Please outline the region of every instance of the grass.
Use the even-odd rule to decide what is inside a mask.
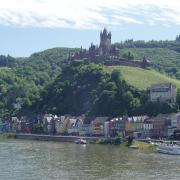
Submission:
[[[134,140],[132,144],[134,146],[138,147],[138,149],[142,149],[146,150],[150,149],[154,149],[154,145],[146,143],[140,141]]]
[[[123,48],[125,49],[121,49],[120,54],[123,55],[126,51],[126,53],[129,51],[134,55],[135,59],[142,59],[144,55],[150,60],[153,65],[153,67],[162,72],[163,71],[170,75],[175,77],[180,80],[180,53],[176,52],[176,51],[165,48]]]
[[[180,80],[174,79],[166,75],[160,73],[154,70],[150,69],[145,69],[133,67],[123,66],[106,66],[105,68],[107,72],[111,72],[115,69],[119,69],[121,72],[124,79],[128,84],[133,86],[141,90],[144,90],[151,86],[151,84],[162,83],[166,83],[171,82],[171,83],[176,85],[177,88],[180,88]]]
[[[1,132],[0,137],[1,140],[6,139],[14,139],[15,137],[15,133],[2,133]]]

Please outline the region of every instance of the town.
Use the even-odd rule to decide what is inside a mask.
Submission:
[[[32,122],[28,121],[27,117],[22,117],[18,119],[17,117],[13,117],[9,120],[5,120],[1,119],[0,122],[0,132],[2,133],[6,132],[23,133],[49,134],[52,135],[65,135],[84,136],[107,137],[105,138],[118,136],[125,137],[131,135],[135,138],[151,138],[155,139],[164,138],[168,139],[172,137],[174,132],[180,129],[180,113],[174,113],[170,114],[161,114],[155,117],[141,116],[127,117],[129,116],[117,117],[113,118],[105,117],[96,117],[93,119],[88,118],[84,116],[74,117],[69,115],[63,116],[58,116],[50,114],[46,114],[38,117],[36,121]]]
[[[12,0],[1,0],[0,9],[0,35],[1,39],[0,50],[0,180],[133,180],[156,180],[180,179],[180,2],[176,0],[89,0]]]
[[[165,114],[160,114],[154,117],[148,117],[148,115],[142,115],[129,117],[126,113],[121,117],[87,117],[84,115],[78,117],[70,115],[64,115],[58,116],[54,114],[39,114],[33,119],[25,116],[19,117],[4,118],[0,118],[0,132],[29,133],[41,134],[62,135],[89,136],[102,137],[106,137],[106,138],[119,136],[124,137],[128,136],[132,136],[135,138],[169,138],[173,136],[176,131],[180,130],[180,113],[169,113]],[[145,68],[151,63],[144,56],[142,60],[131,60],[119,56],[119,50],[116,46],[111,44],[111,32],[108,32],[106,28],[100,33],[100,43],[99,47],[91,44],[89,50],[83,49],[81,47],[80,51],[73,54],[69,54],[68,60],[71,62],[78,59],[81,59],[89,63],[98,63],[109,66],[114,65],[129,66],[136,67]],[[176,103],[176,86],[171,83],[161,83],[157,84],[152,84],[149,88],[149,100],[147,101],[153,102],[172,103]],[[16,103],[18,104],[14,104],[15,108],[21,108],[20,104]]]
[[[145,115],[132,116],[130,117],[126,114],[121,117],[88,117],[84,115],[80,116],[73,116],[69,114],[65,115],[58,116],[54,114],[48,113],[41,113],[32,118],[26,116],[5,118],[0,118],[0,132],[29,133],[43,134],[60,135],[90,136],[103,137],[114,137],[119,136],[123,137],[132,136],[135,138],[156,138],[154,139],[163,138],[180,138],[178,134],[180,130],[180,113],[174,113],[160,114],[156,116],[152,117]],[[150,65],[150,61],[144,56],[142,60],[132,60],[119,56],[119,50],[116,46],[111,44],[111,32],[108,32],[105,27],[104,30],[100,32],[100,46],[95,46],[92,42],[89,50],[84,49],[81,47],[79,52],[71,54],[70,53],[68,58],[69,62],[74,61],[80,59],[87,63],[95,63],[102,64],[108,66],[116,65],[125,66],[130,66],[134,67],[145,68]],[[148,88],[149,96],[148,102],[176,103],[176,97],[177,93],[176,86],[171,83],[161,83],[157,84],[153,84]],[[17,109],[21,108],[20,104],[17,103],[13,105]]]
[[[110,137],[114,137],[119,135],[123,137],[130,135],[136,138],[169,138],[173,137],[174,133],[180,131],[180,113],[171,113],[169,114],[160,114],[155,117],[148,117],[147,115],[128,117],[126,114],[122,117],[96,117],[92,118],[84,116],[84,115],[77,117],[69,115],[59,116],[50,114],[38,115],[33,121],[28,119],[28,117],[13,117],[9,119],[0,119],[0,131],[3,132],[29,133],[33,133],[59,135],[68,135],[87,136]],[[170,83],[165,83],[163,84],[158,84],[150,86],[150,101],[159,101],[166,102],[164,101],[175,102],[176,100],[176,87]]]

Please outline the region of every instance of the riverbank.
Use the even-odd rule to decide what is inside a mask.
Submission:
[[[147,150],[152,149],[153,151],[155,147],[156,146],[149,143],[141,142],[143,141],[134,140],[132,144],[132,146],[137,147],[137,149]]]
[[[48,141],[63,142],[73,142],[78,139],[80,138],[79,136],[70,136],[54,135],[46,135],[42,134],[44,135],[38,134],[26,134],[18,133],[15,135],[16,139],[20,139],[33,140]],[[81,137],[81,138],[82,138],[89,142],[95,142],[100,139],[106,139],[103,137]]]
[[[0,140],[3,139],[15,139],[16,138],[16,134],[14,133],[1,133],[0,136]]]
[[[76,140],[80,138],[79,136],[71,136],[53,135],[49,135],[31,134],[27,134],[19,133],[15,135],[15,138],[18,139],[31,140],[46,141],[63,142],[74,142]],[[122,147],[128,147],[127,142],[124,140],[122,140],[120,141],[119,138],[114,138],[108,139],[103,137],[80,137],[82,138],[86,140],[87,142],[95,144],[102,144],[107,145],[105,144],[120,145]],[[132,145],[135,146],[139,149],[153,149],[154,146],[145,142],[141,142],[141,141],[134,140]],[[119,141],[117,141],[118,139]]]

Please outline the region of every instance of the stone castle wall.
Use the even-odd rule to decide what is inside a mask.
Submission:
[[[126,66],[137,67],[142,68],[143,66],[142,62],[138,62],[134,61],[136,62],[130,61],[126,60],[128,61],[120,61],[116,60],[114,61],[106,61],[105,60],[104,65],[111,66],[118,66],[116,65]]]
[[[136,67],[144,68],[149,65],[148,59],[147,61],[145,57],[141,61],[139,60],[129,60],[119,56],[119,49],[112,45],[111,44],[111,32],[108,32],[105,28],[100,34],[100,45],[99,47],[94,45],[91,43],[89,50],[84,49],[83,51],[82,46],[80,51],[74,54],[70,57],[69,58],[70,60],[81,59],[88,63],[95,63],[102,64],[110,66],[115,65],[129,66]]]

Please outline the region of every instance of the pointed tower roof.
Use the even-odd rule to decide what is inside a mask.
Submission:
[[[104,27],[103,34],[107,34],[107,29],[105,28]]]

